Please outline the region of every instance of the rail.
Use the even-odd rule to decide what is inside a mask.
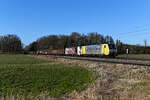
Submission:
[[[98,62],[110,63],[123,64],[137,65],[144,66],[150,66],[150,59],[149,61],[147,60],[144,61],[139,59],[130,59],[116,58],[105,58],[91,57],[80,57],[74,56],[76,57],[72,56],[63,56],[49,55],[44,55],[44,56],[56,58],[60,58],[71,59],[80,60],[84,60]]]

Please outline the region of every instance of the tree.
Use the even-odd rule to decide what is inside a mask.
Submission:
[[[59,38],[58,44],[58,48],[62,48],[60,49],[65,48],[67,47],[68,36],[62,35],[60,35]]]
[[[76,46],[80,45],[80,40],[79,40],[81,36],[80,33],[75,32],[71,32],[73,33],[69,36],[70,40],[70,46]]]
[[[31,51],[35,52],[38,51],[38,44],[35,40],[35,42],[33,42],[28,46],[28,50]]]
[[[49,49],[57,49],[58,48],[58,44],[57,46],[59,39],[60,38],[56,35],[48,35],[50,36],[45,36],[40,38],[37,40],[38,44],[40,50]]]
[[[96,44],[100,44],[104,43],[104,39],[103,35],[99,34],[96,32],[91,32],[93,33],[88,33],[88,43],[89,45],[94,44],[92,45]]]
[[[1,36],[0,41],[0,48],[2,52],[14,53],[18,53],[22,51],[23,50],[22,47],[22,43],[20,39],[17,35],[11,34],[9,34],[5,36]]]
[[[105,43],[111,44],[115,44],[113,38],[110,36],[106,36],[105,39]]]

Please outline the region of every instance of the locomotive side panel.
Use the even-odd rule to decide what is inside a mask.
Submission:
[[[101,45],[88,45],[90,46],[86,46],[85,50],[85,54],[88,55],[101,55]]]
[[[81,52],[80,50],[81,55],[85,55],[85,52],[86,46],[81,46]]]

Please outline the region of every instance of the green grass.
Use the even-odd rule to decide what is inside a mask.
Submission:
[[[137,82],[133,85],[140,86],[145,86],[146,84],[146,82],[144,81],[139,81],[141,82]]]
[[[62,96],[64,94],[70,93],[74,90],[78,91],[79,92],[85,89],[86,89],[87,85],[93,81],[92,78],[92,73],[89,71],[87,69],[75,66],[74,67],[62,65],[54,64],[50,64],[42,65],[42,63],[49,63],[48,61],[40,60],[32,57],[28,57],[23,55],[0,55],[0,96],[11,95],[27,95],[31,94],[34,96],[40,95],[40,94],[44,92],[48,93],[49,96],[56,97]]]
[[[127,54],[123,54],[121,55],[116,56],[119,57],[123,57],[136,58],[143,58],[150,59],[150,54],[131,54],[125,55]]]
[[[0,56],[0,65],[5,64],[34,64],[45,63],[49,62],[49,61],[37,59],[33,57],[30,57],[22,55],[13,55],[3,54],[1,55]]]

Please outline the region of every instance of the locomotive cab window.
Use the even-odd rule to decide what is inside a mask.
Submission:
[[[104,48],[106,48],[106,45],[104,45]]]

